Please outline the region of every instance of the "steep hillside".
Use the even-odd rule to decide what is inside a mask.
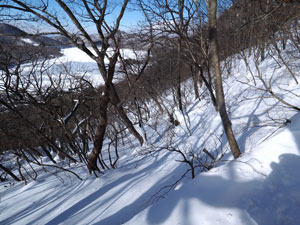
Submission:
[[[8,24],[2,23],[0,23],[0,34],[5,35],[26,35],[26,32],[25,32],[18,28]]]
[[[27,34],[26,32],[14,26],[8,24],[2,23],[0,23],[0,43],[2,42],[11,43],[12,45],[12,39],[16,38],[17,39],[21,42],[23,42],[37,46],[39,45],[48,46],[59,46],[63,43],[59,41],[49,37],[41,36],[36,36]]]
[[[107,171],[97,179],[89,174],[84,165],[71,163],[67,168],[79,175],[82,181],[68,171],[57,170],[51,166],[47,167],[48,174],[43,173],[39,167],[36,172],[41,174],[37,179],[25,185],[8,180],[0,184],[1,201],[0,206],[0,221],[4,224],[87,224],[109,225],[130,224],[181,224],[185,225],[214,224],[299,224],[300,186],[300,155],[299,130],[300,114],[271,96],[265,89],[260,74],[272,85],[273,90],[283,101],[300,106],[300,89],[284,64],[280,62],[280,58],[268,55],[264,61],[259,62],[245,51],[246,61],[237,55],[229,71],[223,66],[225,91],[228,109],[240,148],[244,154],[237,160],[232,159],[219,116],[212,105],[206,90],[201,89],[201,100],[195,100],[192,91],[192,84],[190,80],[183,84],[187,103],[184,115],[175,108],[170,91],[161,96],[166,106],[180,123],[179,126],[172,125],[167,115],[159,112],[153,102],[149,102],[151,110],[151,118],[144,127],[144,132],[137,126],[141,133],[147,134],[147,142],[142,148],[132,137],[127,137],[119,146],[119,160],[116,169]],[[288,49],[282,52],[282,56],[293,68],[295,73],[299,75],[299,57],[289,58],[287,54],[295,50]],[[180,152],[174,150],[179,150],[187,156],[194,157],[196,176],[192,181],[190,168]],[[218,160],[212,169],[207,169],[204,164],[196,164],[198,159],[201,163],[210,161],[203,149],[207,150]],[[52,151],[52,154],[58,162],[55,166],[66,164]],[[47,165],[54,165],[45,156],[42,161]],[[106,150],[103,156],[107,164],[110,164]],[[106,139],[104,149],[108,149],[111,143]],[[26,171],[31,171],[29,165]]]

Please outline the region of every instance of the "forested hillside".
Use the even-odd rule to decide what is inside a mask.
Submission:
[[[0,6],[0,224],[219,224],[298,224],[300,199],[299,160],[300,151],[299,134],[300,89],[299,85],[300,41],[299,31],[300,3],[293,1],[266,0],[258,1],[237,0],[129,1],[28,1],[4,0]],[[123,21],[134,12],[143,18],[136,26],[123,32]],[[28,24],[38,24],[45,26],[28,32]]]

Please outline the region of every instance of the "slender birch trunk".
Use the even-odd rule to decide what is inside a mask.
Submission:
[[[225,131],[232,153],[235,159],[239,157],[241,153],[232,129],[232,125],[227,113],[223,88],[219,57],[218,55],[217,38],[216,15],[217,4],[217,0],[208,0],[208,5],[209,37],[209,53],[212,67],[213,67],[217,102],[218,109]]]

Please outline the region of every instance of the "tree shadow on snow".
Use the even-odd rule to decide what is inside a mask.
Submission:
[[[191,211],[196,212],[188,202],[195,199],[199,202],[210,207],[239,209],[243,211],[238,215],[244,224],[255,224],[254,221],[258,224],[270,224],[274,225],[278,224],[299,224],[300,218],[299,210],[300,206],[300,157],[293,154],[281,154],[279,163],[271,162],[272,173],[266,179],[262,180],[254,180],[246,182],[241,182],[234,179],[227,179],[217,176],[201,176],[201,179],[196,179],[194,184],[188,183],[184,185],[178,190],[173,192],[166,198],[151,206],[147,215],[147,220],[149,224],[161,224],[166,222],[179,202],[182,202],[183,209],[179,212],[185,214],[179,217],[186,219],[182,222],[186,225],[190,224],[189,218],[192,214]],[[199,211],[199,218],[204,218],[206,215],[201,216],[201,211]],[[224,211],[224,217],[227,217],[225,210]]]
[[[106,212],[110,211],[110,207],[114,205],[118,199],[128,191],[141,179],[148,173],[156,167],[153,163],[149,165],[144,167],[144,168],[133,173],[129,173],[106,185],[95,191],[58,215],[45,225],[64,224],[68,223],[68,219],[69,219],[76,215],[79,219],[79,214],[85,211],[88,212],[88,211],[93,212],[93,215],[89,215],[90,224],[107,225],[115,225],[123,223],[130,220],[135,214],[141,211],[148,206],[146,203],[153,194],[158,191],[161,186],[169,185],[169,184],[174,182],[174,177],[170,176],[166,177],[153,185],[144,193],[134,201],[130,204],[126,205],[118,211],[107,217],[102,220],[100,218],[105,216]],[[116,187],[124,185],[125,184],[127,185],[119,191],[120,192],[115,193],[113,199],[109,198],[105,198],[101,201],[97,201],[107,192]],[[170,173],[175,174],[182,174],[185,169],[183,165],[179,165],[174,171],[170,171]],[[165,154],[154,162],[160,164],[167,159],[168,155],[169,154]],[[85,216],[84,212],[82,215]]]
[[[120,210],[113,214],[105,218],[98,222],[92,224],[99,225],[117,225],[122,224],[129,221],[137,214],[143,210],[147,207],[149,203],[147,203],[151,198],[160,188],[171,184],[174,183],[174,177],[172,176],[168,176],[156,183],[152,186],[145,192],[141,195],[133,202],[121,208]],[[184,165],[179,165],[175,170],[170,173],[174,174],[182,174],[184,170]]]

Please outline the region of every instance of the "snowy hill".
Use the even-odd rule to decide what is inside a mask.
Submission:
[[[107,171],[98,178],[89,175],[84,165],[71,163],[69,169],[79,174],[83,181],[77,179],[73,174],[59,170],[40,175],[37,180],[26,185],[9,181],[0,182],[0,224],[89,224],[108,225],[131,224],[166,224],[170,225],[229,224],[299,224],[300,194],[300,114],[270,96],[257,74],[262,73],[282,99],[299,107],[300,103],[300,88],[289,75],[288,70],[276,57],[269,56],[258,64],[253,57],[247,57],[248,65],[236,56],[231,69],[225,76],[224,85],[228,110],[239,145],[243,153],[237,161],[232,158],[219,116],[210,102],[208,94],[202,89],[202,99],[195,101],[191,93],[192,81],[185,81],[184,88],[188,99],[184,117],[169,100],[171,96],[166,93],[163,97],[167,108],[173,109],[181,125],[173,127],[168,120],[167,116],[152,112],[152,118],[145,127],[148,143],[141,148],[133,138],[119,146],[120,158],[117,169]],[[170,148],[172,147],[188,153],[193,151],[199,158],[208,156],[201,150],[206,149],[217,158],[224,155],[214,168],[206,172],[198,173],[204,168],[199,167],[195,178],[191,180],[191,174],[187,165],[181,162],[182,156]],[[73,56],[72,60],[90,63],[88,59],[73,53],[74,49],[65,49],[65,55]],[[300,71],[295,65],[300,65],[299,57],[290,59],[296,73]],[[109,145],[106,141],[105,148]]]
[[[35,58],[38,56],[42,58],[47,58],[60,55],[60,47],[62,43],[58,41],[48,37],[44,36],[36,36],[30,35],[18,28],[8,24],[0,23],[0,45],[1,49],[0,56],[0,68],[5,67],[6,64],[13,65],[20,62],[24,62]]]
[[[14,39],[13,36],[18,37],[19,41],[24,42],[30,44],[36,45],[53,46],[59,46],[63,43],[59,41],[48,37],[42,36],[35,36],[29,35],[24,31],[14,26],[8,24],[2,23],[0,23],[0,43],[3,42],[9,42],[9,43]]]
[[[25,32],[20,29],[18,29],[18,28],[8,24],[2,23],[0,23],[0,34],[13,35],[24,35],[27,33]]]

